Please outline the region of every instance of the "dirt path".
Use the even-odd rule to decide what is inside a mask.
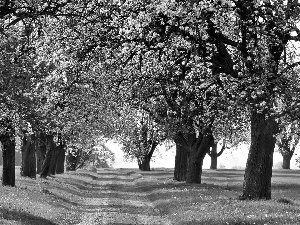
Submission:
[[[81,210],[81,222],[77,225],[120,224],[148,224],[146,225],[159,224],[166,225],[172,223],[165,217],[161,216],[160,212],[155,207],[149,198],[151,191],[146,189],[148,181],[144,180],[141,174],[134,172],[127,172],[112,170],[100,170],[97,174],[93,175],[91,183],[86,183],[86,188],[82,190],[83,196],[75,202]]]

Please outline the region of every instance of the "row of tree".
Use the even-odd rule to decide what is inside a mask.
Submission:
[[[72,1],[68,0],[16,1],[7,0],[0,7],[0,18],[3,25],[1,44],[1,133],[0,137],[5,160],[13,141],[16,124],[22,124],[21,129],[35,133],[43,132],[48,135],[58,134],[67,145],[89,145],[99,138],[116,138],[123,142],[126,153],[140,148],[138,157],[141,168],[148,168],[147,161],[156,145],[165,139],[175,141],[176,153],[174,179],[190,183],[201,183],[203,159],[217,141],[222,139],[231,145],[250,136],[250,148],[245,172],[242,199],[271,199],[272,158],[277,136],[291,124],[297,124],[299,120],[299,69],[297,59],[296,42],[300,41],[300,33],[298,28],[300,3],[294,0],[235,0],[187,1],[169,0],[147,1]]]

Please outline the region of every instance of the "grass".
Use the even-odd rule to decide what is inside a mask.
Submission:
[[[235,170],[220,170],[214,171],[204,170],[202,184],[198,185],[172,181],[173,171],[168,169],[143,172],[134,169],[100,170],[96,172],[82,170],[75,172],[71,172],[46,179],[32,179],[19,176],[19,169],[16,170],[16,188],[0,186],[0,224],[25,224],[31,225],[73,224],[82,225],[107,224],[219,224],[300,224],[300,197],[299,192],[300,186],[299,171],[291,171],[277,170],[273,172],[272,189],[272,201],[241,201],[237,198],[242,192],[243,171]]]

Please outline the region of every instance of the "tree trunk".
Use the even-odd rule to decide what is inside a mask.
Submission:
[[[278,131],[278,126],[276,122],[274,117],[270,116],[266,119],[266,115],[257,113],[258,112],[252,112],[251,119],[251,142],[244,178],[243,189],[243,193],[240,199],[271,199],[271,181],[272,173],[273,155],[276,139],[274,136]]]
[[[217,148],[217,143],[213,143],[211,149],[212,149],[209,155],[211,159],[211,162],[210,169],[214,170],[217,169],[217,161],[218,157]]]
[[[56,169],[58,158],[58,150],[59,150],[58,146],[56,146],[53,142],[53,146],[51,159],[49,169],[49,174],[54,175],[56,174]]]
[[[208,154],[211,158],[211,164],[210,169],[215,169],[213,170],[217,169],[217,158],[222,155],[226,147],[225,141],[223,141],[223,145],[220,151],[218,153],[217,148],[218,144],[217,143],[213,143],[211,147],[211,151],[208,152]]]
[[[0,135],[0,140],[2,144],[2,148],[3,166],[2,181],[2,185],[15,187],[15,130],[12,121],[8,119],[3,119],[1,122],[1,126],[5,129],[4,133]]]
[[[66,168],[67,171],[74,171],[76,170],[77,162],[78,161],[77,158],[77,156],[78,158],[77,153],[73,152],[68,152],[66,159],[67,163]]]
[[[187,177],[186,182],[189,183],[201,183],[202,170],[203,162],[205,156],[209,151],[211,145],[213,141],[213,137],[211,133],[210,129],[205,129],[204,133],[203,131],[203,136],[199,135],[198,139],[195,143],[199,142],[199,144],[195,144],[189,151],[187,161],[188,161],[187,166]]]
[[[201,183],[201,179],[202,171],[203,160],[205,155],[201,157],[197,157],[194,151],[193,153],[188,154],[187,166],[187,170],[186,183]]]
[[[291,154],[286,154],[284,155],[283,156],[283,160],[282,169],[290,169],[290,162],[293,154],[289,155]]]
[[[60,143],[58,147],[58,155],[56,169],[56,174],[63,174],[64,172],[65,156],[65,145],[62,143]]]
[[[193,143],[190,146],[187,159],[187,170],[186,183],[201,183],[202,170],[203,162],[205,156],[209,151],[214,139],[210,128],[203,128],[203,132],[199,134],[197,138],[196,139],[196,134],[191,134],[187,140],[189,140],[189,143]]]
[[[36,144],[34,135],[26,135],[24,134],[23,140],[23,144],[21,150],[22,154],[21,171],[21,176],[26,176],[32,178],[36,178],[36,163],[35,144]]]
[[[154,141],[150,141],[152,142],[151,144],[151,148],[149,152],[145,155],[144,156],[139,162],[139,169],[142,171],[150,171],[150,162],[154,152],[158,144],[158,142]]]
[[[174,176],[174,180],[181,181],[186,181],[187,162],[187,152],[183,145],[176,140],[176,152],[175,161]]]
[[[53,153],[54,149],[53,135],[46,135],[46,154],[45,159],[43,163],[42,169],[40,175],[40,177],[45,178],[49,175],[50,175],[50,167]]]
[[[140,163],[139,168],[141,171],[150,171],[150,159],[152,158],[150,158],[147,156],[143,158]]]
[[[37,173],[40,174],[42,170],[43,163],[45,159],[46,153],[46,141],[45,136],[44,134],[40,134],[39,136],[38,134],[38,139],[37,137],[35,141],[36,143],[36,149],[37,167]]]

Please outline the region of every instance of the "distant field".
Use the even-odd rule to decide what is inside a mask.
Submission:
[[[241,194],[244,171],[236,170],[221,170],[213,171],[203,170],[203,184],[193,185],[173,181],[173,169],[158,169],[148,172],[141,172],[136,169],[100,169],[97,173],[85,170],[58,175],[45,180],[39,178],[35,179],[23,178],[19,176],[19,169],[17,169],[16,188],[0,187],[0,224],[56,225],[71,224],[86,225],[109,224],[217,224],[300,224],[300,172],[293,170],[286,171],[278,170],[273,172],[273,193],[271,201],[239,201],[237,196]]]

